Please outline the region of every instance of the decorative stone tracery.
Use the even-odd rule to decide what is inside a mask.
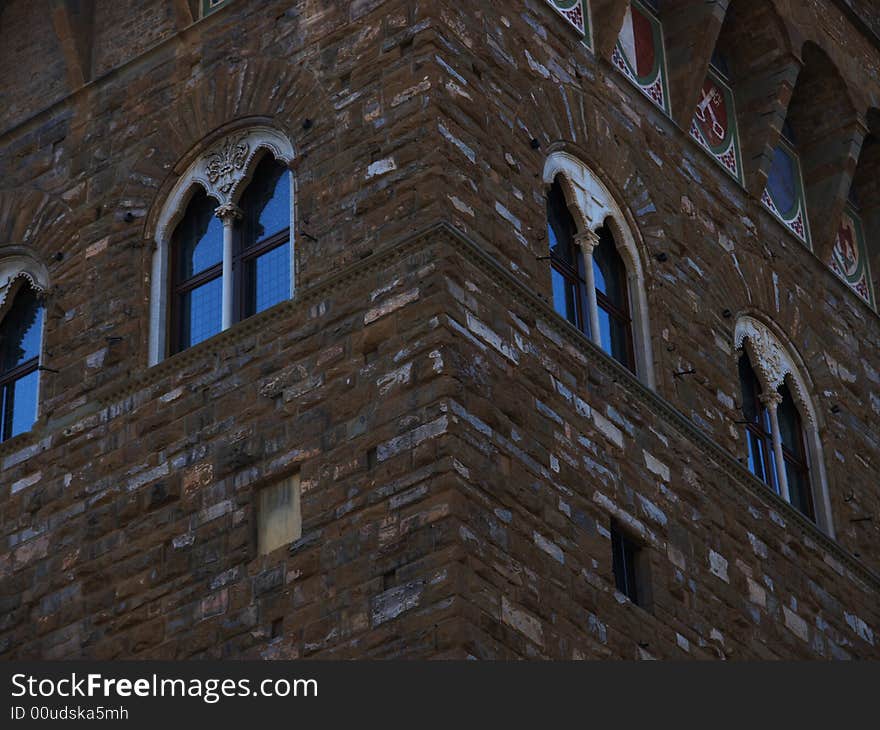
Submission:
[[[760,382],[763,392],[767,394],[774,393],[785,383],[787,375],[794,396],[801,408],[802,415],[815,427],[816,415],[809,396],[806,384],[787,349],[765,324],[750,316],[744,316],[738,321],[735,336],[735,346],[737,350],[745,349]]]
[[[166,241],[185,210],[191,190],[195,184],[201,185],[209,196],[217,201],[218,208],[222,209],[229,204],[236,204],[249,181],[261,150],[267,150],[278,160],[290,166],[295,157],[295,152],[289,140],[277,130],[263,126],[256,126],[243,131],[239,130],[218,141],[196,160],[174,186],[163,208],[158,220],[155,237],[157,241]]]
[[[20,279],[26,280],[37,294],[45,294],[49,288],[49,274],[47,268],[28,253],[23,247],[15,246],[0,246],[0,319],[5,311],[8,303],[11,299],[9,295],[16,290],[16,285]]]

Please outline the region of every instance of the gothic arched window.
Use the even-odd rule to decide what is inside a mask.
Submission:
[[[221,331],[223,254],[223,224],[214,214],[215,203],[202,191],[198,191],[190,203],[184,218],[174,232],[173,289],[171,351],[178,352],[202,341]]]
[[[611,232],[604,226],[598,230],[598,243],[593,252],[593,266],[599,325],[599,340],[603,349],[627,368],[635,372],[635,364],[626,267],[617,249]]]
[[[547,189],[547,219],[550,267],[554,308],[599,347],[651,386],[653,381],[646,298],[640,257],[623,213],[604,186],[585,165],[566,153],[553,153],[545,165],[544,178]]]
[[[589,321],[583,258],[575,241],[576,225],[566,202],[560,181],[556,178],[550,188],[547,197],[547,220],[550,254],[553,300],[555,310],[580,330],[589,336]]]
[[[292,232],[293,220],[293,179],[288,167],[294,156],[292,145],[281,134],[268,128],[260,127],[227,136],[195,161],[175,186],[158,219],[156,234],[157,249],[153,261],[150,355],[151,364],[207,339],[241,321],[293,296],[294,268]]]
[[[233,271],[240,271],[236,296],[237,308],[240,318],[256,314],[288,298],[290,294],[290,186],[286,167],[267,154],[257,167],[254,178],[241,199],[242,219],[241,233],[238,237]]]
[[[737,324],[737,343],[742,349],[739,361],[739,374],[749,469],[757,477],[809,519],[820,522],[827,532],[832,533],[831,518],[815,412],[806,396],[806,385],[788,352],[766,327],[750,317],[745,317]]]
[[[0,441],[4,441],[31,429],[37,417],[40,346],[42,333],[43,307],[31,286],[22,284],[16,294],[8,311],[0,324]]]
[[[761,387],[747,356],[744,354],[739,360],[739,373],[742,401],[742,413],[745,421],[749,470],[779,494],[778,483],[774,462],[774,445],[769,413],[761,401]]]

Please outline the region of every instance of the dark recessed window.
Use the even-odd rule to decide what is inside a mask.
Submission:
[[[605,227],[599,229],[599,244],[593,252],[593,265],[596,289],[601,348],[634,373],[635,364],[632,335],[632,322],[630,312],[626,269],[610,231]]]
[[[37,417],[38,397],[39,360],[43,318],[43,309],[33,289],[23,285],[15,296],[11,307],[0,325],[0,441],[4,441],[31,429]]]
[[[811,519],[815,519],[806,446],[800,415],[787,385],[782,385],[779,390],[782,400],[778,408],[779,427],[782,446],[783,458],[791,504]]]
[[[178,352],[198,343],[220,332],[221,326],[222,294],[223,223],[213,214],[217,204],[200,189],[190,202],[184,218],[175,230],[173,242],[175,255],[173,262],[172,352]]]
[[[589,321],[585,278],[583,268],[583,256],[575,243],[576,225],[566,202],[561,184],[557,178],[548,191],[547,202],[547,219],[554,309],[585,334],[589,335]]]
[[[612,520],[610,529],[612,546],[612,565],[616,588],[621,593],[627,596],[634,604],[644,607],[648,606],[650,593],[644,554],[641,546],[626,534],[615,520]]]

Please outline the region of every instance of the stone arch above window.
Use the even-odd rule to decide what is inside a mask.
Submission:
[[[782,437],[776,419],[776,408],[784,403],[784,398],[790,394],[801,420],[809,474],[809,484],[815,521],[828,535],[835,536],[820,431],[820,415],[814,405],[805,369],[794,349],[761,320],[751,315],[743,315],[737,321],[734,342],[738,358],[745,354],[758,382],[762,401],[767,409],[767,417],[772,423],[772,440],[776,451],[774,466],[776,473],[772,483],[778,485],[780,496],[792,503],[785,473],[786,458],[783,453]]]
[[[605,185],[586,164],[567,152],[554,152],[547,158],[542,177],[546,188],[550,190],[555,182],[559,182],[564,192],[565,199],[576,226],[576,243],[586,261],[583,268],[585,274],[590,326],[584,333],[598,346],[602,347],[599,319],[601,301],[597,304],[596,282],[593,270],[593,254],[611,241],[625,269],[628,315],[631,320],[633,365],[635,374],[651,388],[655,386],[644,268],[633,228],[623,210]]]
[[[26,281],[39,296],[45,294],[49,288],[49,274],[46,266],[33,257],[24,247],[12,246],[0,247],[0,318],[2,318],[11,303],[14,294],[22,281]]]
[[[235,226],[246,212],[238,209],[257,171],[264,168],[263,162],[269,156],[284,169],[288,179],[289,225],[287,231],[289,296],[293,298],[295,282],[295,181],[290,168],[295,158],[295,150],[289,139],[279,131],[266,126],[255,126],[233,131],[211,145],[193,161],[171,190],[158,216],[154,238],[156,247],[153,260],[151,287],[151,318],[149,364],[153,365],[182,347],[172,340],[172,331],[177,329],[170,321],[172,312],[172,241],[177,227],[185,221],[192,203],[197,200],[212,207],[214,216],[222,221],[222,259],[217,279],[222,291],[220,295],[222,312],[218,314],[221,329],[228,329],[234,322],[240,294],[234,278],[243,276],[240,265],[236,274],[233,270],[233,259],[242,258],[241,232]]]
[[[0,246],[0,443],[30,430],[37,419],[39,408],[40,364],[42,353],[44,311],[43,296],[49,289],[49,275],[45,266],[28,253],[27,248],[16,246]]]
[[[262,150],[268,151],[278,160],[288,165],[295,159],[295,149],[285,135],[272,128],[261,126],[235,131],[215,143],[195,160],[174,186],[161,210],[156,227],[155,240],[166,240],[184,213],[194,185],[198,184],[217,202],[218,206],[237,203],[244,189],[250,181]]]

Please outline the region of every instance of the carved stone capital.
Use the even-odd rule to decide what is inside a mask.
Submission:
[[[769,410],[778,408],[782,401],[782,395],[777,391],[763,392],[759,397],[760,402]]]
[[[243,214],[242,210],[236,205],[230,202],[226,202],[215,209],[214,214],[218,218],[226,225],[230,225],[236,221],[242,218]]]
[[[599,244],[599,235],[595,230],[589,229],[575,235],[574,240],[575,244],[579,246],[585,255],[591,255]]]

